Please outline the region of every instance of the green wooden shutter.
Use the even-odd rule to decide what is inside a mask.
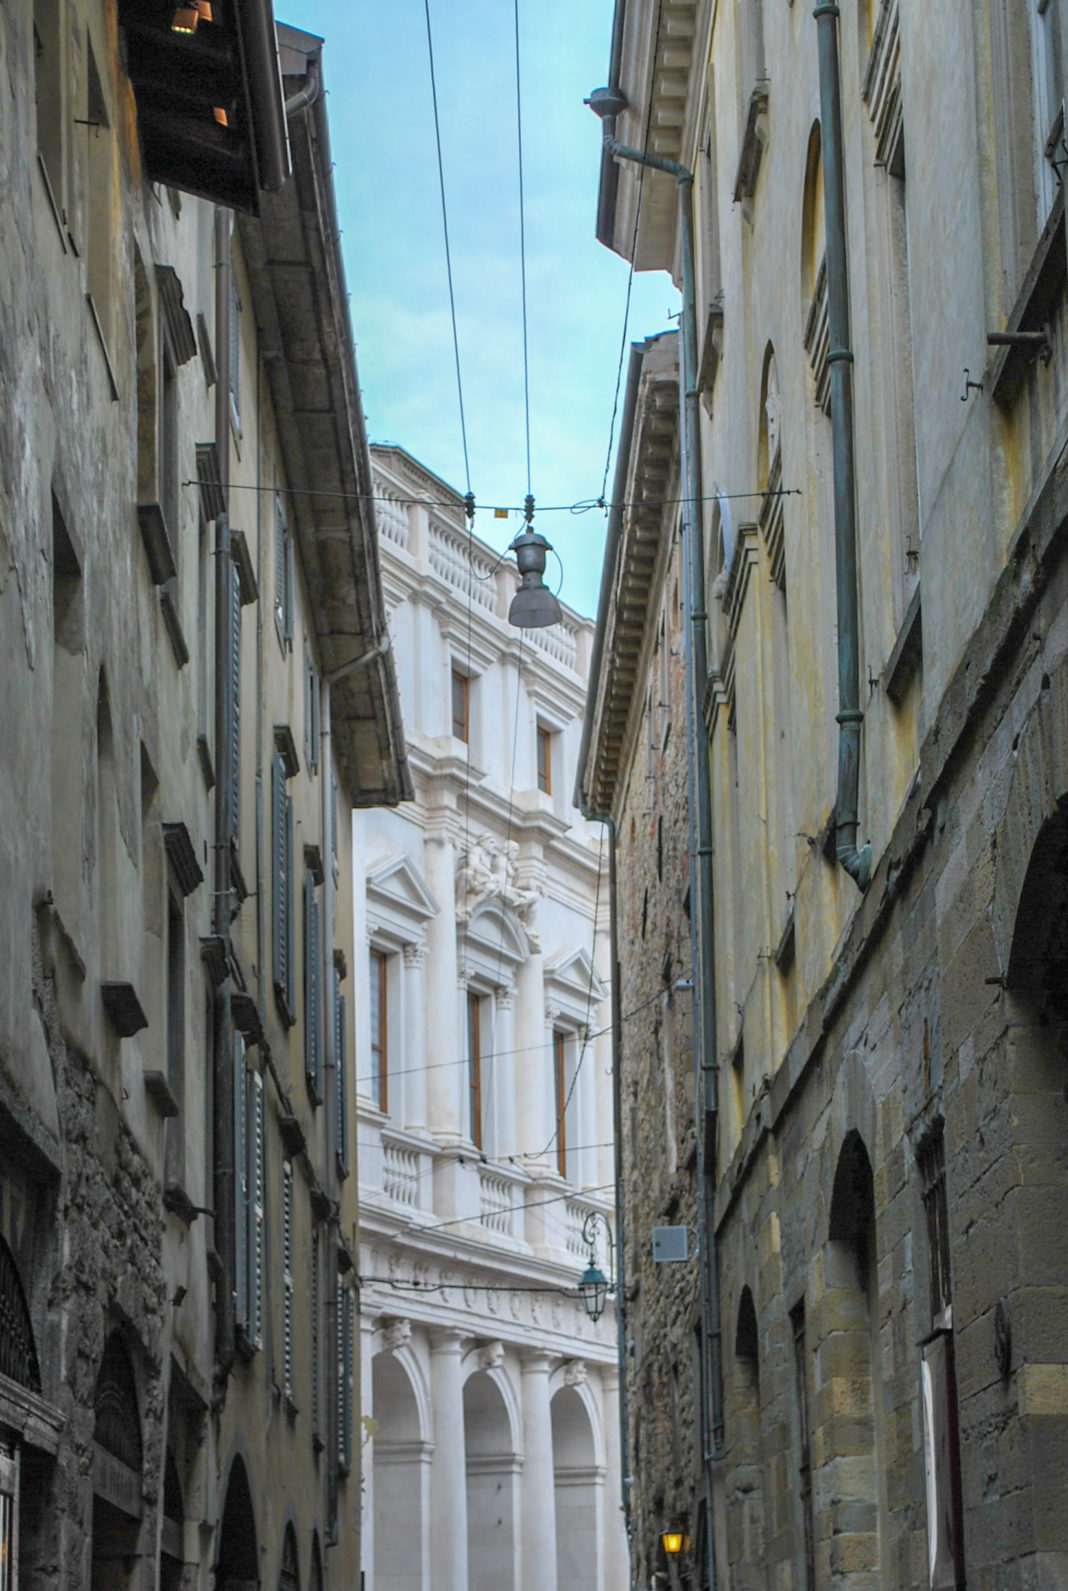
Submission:
[[[234,1034],[233,1116],[234,1134],[235,1275],[236,1322],[247,1331],[249,1312],[248,1277],[248,1189],[247,1073],[244,1040],[240,1033]]]
[[[315,892],[314,876],[308,872],[305,881],[305,933],[304,956],[305,1000],[305,1055],[307,1080],[317,1104],[322,1098],[322,1024],[319,907]]]
[[[234,842],[238,842],[240,830],[240,696],[241,674],[240,666],[241,644],[241,599],[239,575],[236,564],[231,564],[231,725],[230,764],[232,801],[231,820],[231,835]]]
[[[265,1234],[265,1165],[266,1129],[265,1088],[261,1074],[254,1071],[249,1073],[250,1090],[249,1115],[250,1142],[249,1149],[249,1221],[248,1234],[249,1270],[249,1338],[259,1348],[263,1341]]]
[[[282,755],[276,752],[272,761],[272,855],[271,859],[272,901],[272,969],[274,986],[279,997],[285,1000],[288,983],[287,960],[287,921],[288,895],[286,870],[287,862],[287,797],[285,767]]]
[[[230,379],[230,394],[234,419],[240,434],[240,320],[241,306],[234,269],[231,260],[230,287],[230,323],[229,327]]]
[[[340,1294],[339,1307],[338,1404],[338,1463],[346,1471],[350,1469],[352,1460],[353,1388],[353,1360],[355,1317],[355,1297],[351,1288],[343,1288]]]
[[[294,1283],[293,1190],[293,1173],[291,1164],[288,1160],[283,1163],[283,1213],[282,1228],[283,1290],[283,1386],[286,1397],[292,1401],[294,1397]]]
[[[291,1025],[295,1021],[294,964],[294,870],[293,865],[294,843],[294,825],[293,804],[287,790],[285,801],[285,841],[284,856],[285,878],[285,959],[286,973],[284,995],[288,1021]]]
[[[349,1164],[346,1032],[346,1003],[344,995],[340,991],[340,978],[335,968],[334,975],[334,1046],[337,1120],[336,1125],[336,1142],[338,1165],[343,1176],[349,1173]]]
[[[312,1427],[313,1435],[317,1435],[320,1427],[320,1358],[321,1354],[320,1335],[321,1288],[320,1267],[320,1239],[317,1227],[313,1224],[311,1244],[311,1279],[310,1294],[311,1320],[310,1324]]]

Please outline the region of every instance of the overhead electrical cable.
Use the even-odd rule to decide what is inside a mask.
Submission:
[[[519,203],[523,354],[527,493],[531,494],[531,445],[527,299],[526,280],[525,219],[520,63],[519,0],[514,0],[515,63]]]
[[[612,500],[601,498],[582,499],[570,504],[538,505],[538,513],[564,513],[579,514],[598,509],[652,508],[679,505],[689,502],[717,502],[805,495],[801,488],[775,488],[768,490],[754,490],[710,493],[694,499],[684,496]],[[464,500],[415,497],[408,498],[380,493],[337,492],[308,488],[265,486],[252,483],[230,482],[224,489],[231,492],[239,490],[275,494],[280,492],[283,497],[313,497],[331,501],[366,502],[389,502],[402,507],[414,506],[431,507],[464,511]],[[487,512],[506,514],[526,512],[524,505],[508,504],[484,505]],[[202,481],[198,478],[184,480],[183,487],[207,488],[216,487],[223,489],[220,482]],[[500,554],[498,563],[507,557],[509,548]]]
[[[472,493],[461,375],[460,355],[452,271],[440,127],[429,0],[424,0],[437,157],[446,263],[459,407],[459,413],[467,494]]]
[[[630,309],[646,166],[641,164],[638,171],[638,188],[631,242],[623,324],[613,404],[601,491],[597,506],[610,506],[604,503],[610,467],[626,356]],[[658,63],[663,7],[663,0],[659,0],[650,82],[654,81]],[[648,155],[651,132],[651,121],[654,96],[650,93],[645,125],[642,153]]]

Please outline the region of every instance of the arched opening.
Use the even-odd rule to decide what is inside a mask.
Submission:
[[[557,1591],[583,1591],[600,1583],[599,1546],[601,1539],[602,1478],[597,1468],[593,1433],[588,1412],[576,1387],[565,1385],[555,1393],[551,1403],[556,1519]]]
[[[758,481],[762,490],[766,490],[772,483],[780,457],[782,422],[782,401],[776,360],[773,345],[769,342],[765,350],[762,370],[758,440]]]
[[[744,1286],[740,1297],[735,1334],[733,1370],[729,1388],[728,1430],[733,1432],[728,1477],[728,1551],[733,1585],[744,1591],[763,1583],[764,1533],[764,1513],[758,1325],[751,1288]]]
[[[509,1417],[502,1393],[489,1372],[479,1370],[466,1381],[463,1395],[467,1481],[468,1591],[511,1591],[517,1580],[515,1553],[516,1490],[518,1467]]]
[[[826,249],[821,137],[820,123],[816,120],[810,129],[805,168],[802,220],[801,286],[802,312],[807,315],[813,303],[824,262]]]
[[[278,1579],[278,1591],[300,1591],[299,1559],[296,1536],[292,1524],[286,1526]]]
[[[423,1440],[416,1396],[404,1364],[391,1352],[382,1352],[373,1359],[372,1372],[375,1431],[373,1453],[374,1583],[377,1591],[422,1591],[428,1567],[427,1519],[428,1515],[429,1453]]]
[[[131,1584],[137,1556],[143,1507],[142,1486],[143,1446],[136,1384],[130,1353],[117,1329],[107,1337],[98,1373],[94,1399],[92,1549],[91,1591],[123,1591]]]
[[[160,1591],[180,1591],[184,1561],[184,1506],[178,1467],[172,1450],[168,1447],[165,1461],[159,1583]]]
[[[880,1543],[885,1507],[880,1398],[877,1261],[873,1172],[867,1150],[858,1131],[848,1132],[839,1155],[833,1187],[824,1268],[825,1289],[820,1308],[819,1382],[825,1387],[823,1437],[813,1445],[825,1453],[822,1485],[816,1485],[830,1501],[833,1570],[843,1586],[868,1585],[880,1567]]]
[[[253,1504],[246,1467],[242,1459],[236,1456],[231,1468],[219,1533],[219,1547],[215,1577],[216,1591],[256,1591],[259,1585],[259,1556]]]
[[[0,1236],[0,1381],[7,1382],[5,1403],[17,1409],[21,1401],[20,1389],[39,1398],[42,1389],[39,1366],[32,1324],[16,1262],[5,1240]],[[19,1535],[25,1528],[27,1481],[32,1485],[34,1478],[25,1473],[20,1432],[0,1424],[0,1586],[6,1591],[9,1584],[17,1583],[19,1569],[25,1569],[26,1543]]]
[[[309,1591],[323,1591],[323,1580],[322,1561],[318,1535],[314,1533],[312,1542],[311,1565],[309,1583]]]

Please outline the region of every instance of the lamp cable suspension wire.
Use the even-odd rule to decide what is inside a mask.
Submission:
[[[525,239],[525,213],[521,98],[519,12],[519,0],[514,0],[515,62],[519,203],[523,354],[526,456],[528,498],[532,491],[529,363]]]
[[[448,226],[444,175],[429,0],[424,0],[433,109],[444,241],[458,397],[460,426],[464,461],[466,490],[469,498],[471,493],[471,479],[462,387],[460,356]]]

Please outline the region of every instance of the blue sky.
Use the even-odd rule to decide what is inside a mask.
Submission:
[[[373,441],[397,442],[462,492],[466,487],[456,387],[423,0],[274,0],[278,19],[322,36],[340,221],[368,431]],[[531,484],[538,505],[569,504],[600,496],[623,326],[628,267],[594,240],[601,127],[582,99],[607,79],[613,0],[520,0],[520,24],[532,457]],[[430,0],[471,483],[479,504],[518,505],[526,494],[514,26],[512,0]],[[562,557],[564,600],[589,615],[596,609],[605,518],[596,508],[587,514],[547,513],[535,521]],[[679,302],[668,278],[660,273],[634,277],[628,341],[665,329]],[[502,548],[520,527],[480,512],[477,534]],[[549,574],[556,585],[560,572],[550,558]]]

